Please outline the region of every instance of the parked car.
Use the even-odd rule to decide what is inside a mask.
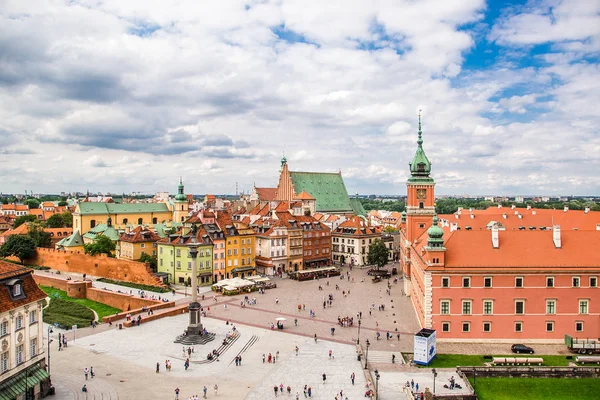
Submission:
[[[534,354],[534,350],[532,348],[522,344],[513,344],[511,347],[511,351],[514,353],[523,353]]]

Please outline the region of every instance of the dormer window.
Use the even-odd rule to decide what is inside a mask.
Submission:
[[[11,299],[12,300],[18,300],[26,297],[24,292],[23,289],[23,281],[20,279],[13,279],[5,283],[7,289],[8,289]]]
[[[20,283],[15,283],[17,284],[13,285],[12,290],[13,297],[16,297],[21,295],[22,294],[22,290],[21,285]]]

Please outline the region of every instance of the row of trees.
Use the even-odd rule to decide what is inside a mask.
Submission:
[[[39,199],[33,198],[28,198],[22,201],[22,204],[28,205],[30,209],[35,209],[39,208],[42,202],[47,201],[55,201],[59,199],[58,206],[67,206],[68,204],[65,198],[58,198],[51,196],[45,196]],[[0,202],[3,204],[16,203],[20,201],[15,197],[0,197]]]
[[[375,210],[381,210],[401,212],[405,209],[405,202],[402,200],[384,202],[372,199],[360,198],[360,201],[366,211]]]
[[[52,228],[72,227],[72,214],[68,210],[63,213],[54,214],[48,218],[48,220],[44,222],[39,220],[35,215],[25,215],[17,217],[14,222],[13,229],[16,228],[24,223],[29,222],[38,224],[43,227]]]

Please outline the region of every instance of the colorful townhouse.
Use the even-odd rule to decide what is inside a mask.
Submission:
[[[189,250],[189,245],[194,242],[198,244],[197,267],[198,274],[196,278],[198,285],[212,285],[213,244],[206,230],[201,226],[196,226],[190,230],[185,229],[186,233],[171,234],[164,238],[157,241],[158,254],[157,259],[157,271],[168,275],[168,283],[186,284],[190,285],[193,278],[192,273],[192,260]]]
[[[192,215],[189,219],[185,221],[185,227],[190,228],[194,225],[201,225],[207,232],[213,244],[213,284],[227,277],[226,264],[225,234],[216,222],[215,216],[216,212],[205,210],[201,210],[196,214]]]
[[[332,239],[332,254],[334,262],[342,264],[351,264],[355,266],[362,266],[368,264],[368,258],[369,246],[377,239],[381,239],[382,226],[371,226],[366,219],[360,216],[355,216],[340,224],[331,234]]]
[[[120,236],[117,246],[117,250],[116,254],[118,259],[138,260],[141,258],[143,253],[152,256],[157,256],[157,243],[161,238],[153,231],[138,225],[135,229],[127,231]]]
[[[225,266],[226,270],[225,274],[226,278],[241,277],[250,276],[256,273],[254,250],[255,242],[255,233],[252,228],[245,224],[238,222],[234,223],[231,214],[225,211],[218,211],[215,217],[216,223],[223,232],[225,237]],[[238,223],[239,229],[235,224]]]

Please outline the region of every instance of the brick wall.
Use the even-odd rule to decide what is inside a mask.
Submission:
[[[97,276],[112,279],[154,286],[164,286],[156,276],[152,272],[147,264],[134,261],[111,258],[104,255],[91,256],[78,252],[68,252],[59,250],[42,248],[37,248],[37,253],[35,258],[27,261],[27,264],[33,265],[46,266],[52,269],[66,272],[83,273],[93,276]]]
[[[34,274],[33,276],[36,283],[40,285],[51,287],[67,292],[68,281],[64,279],[56,278],[42,275]]]
[[[181,305],[173,308],[172,310],[159,314],[149,315],[151,316],[143,315],[140,323],[150,322],[150,321],[166,317],[178,315],[183,314],[189,312],[188,305]],[[133,321],[127,321],[122,324],[126,327],[130,327],[133,326]],[[182,327],[183,330],[186,327]],[[174,307],[174,302],[173,305]]]
[[[87,288],[87,299],[99,302],[125,311],[129,310],[140,309],[145,306],[147,307],[163,303],[156,300],[144,299],[127,294],[95,288]]]

